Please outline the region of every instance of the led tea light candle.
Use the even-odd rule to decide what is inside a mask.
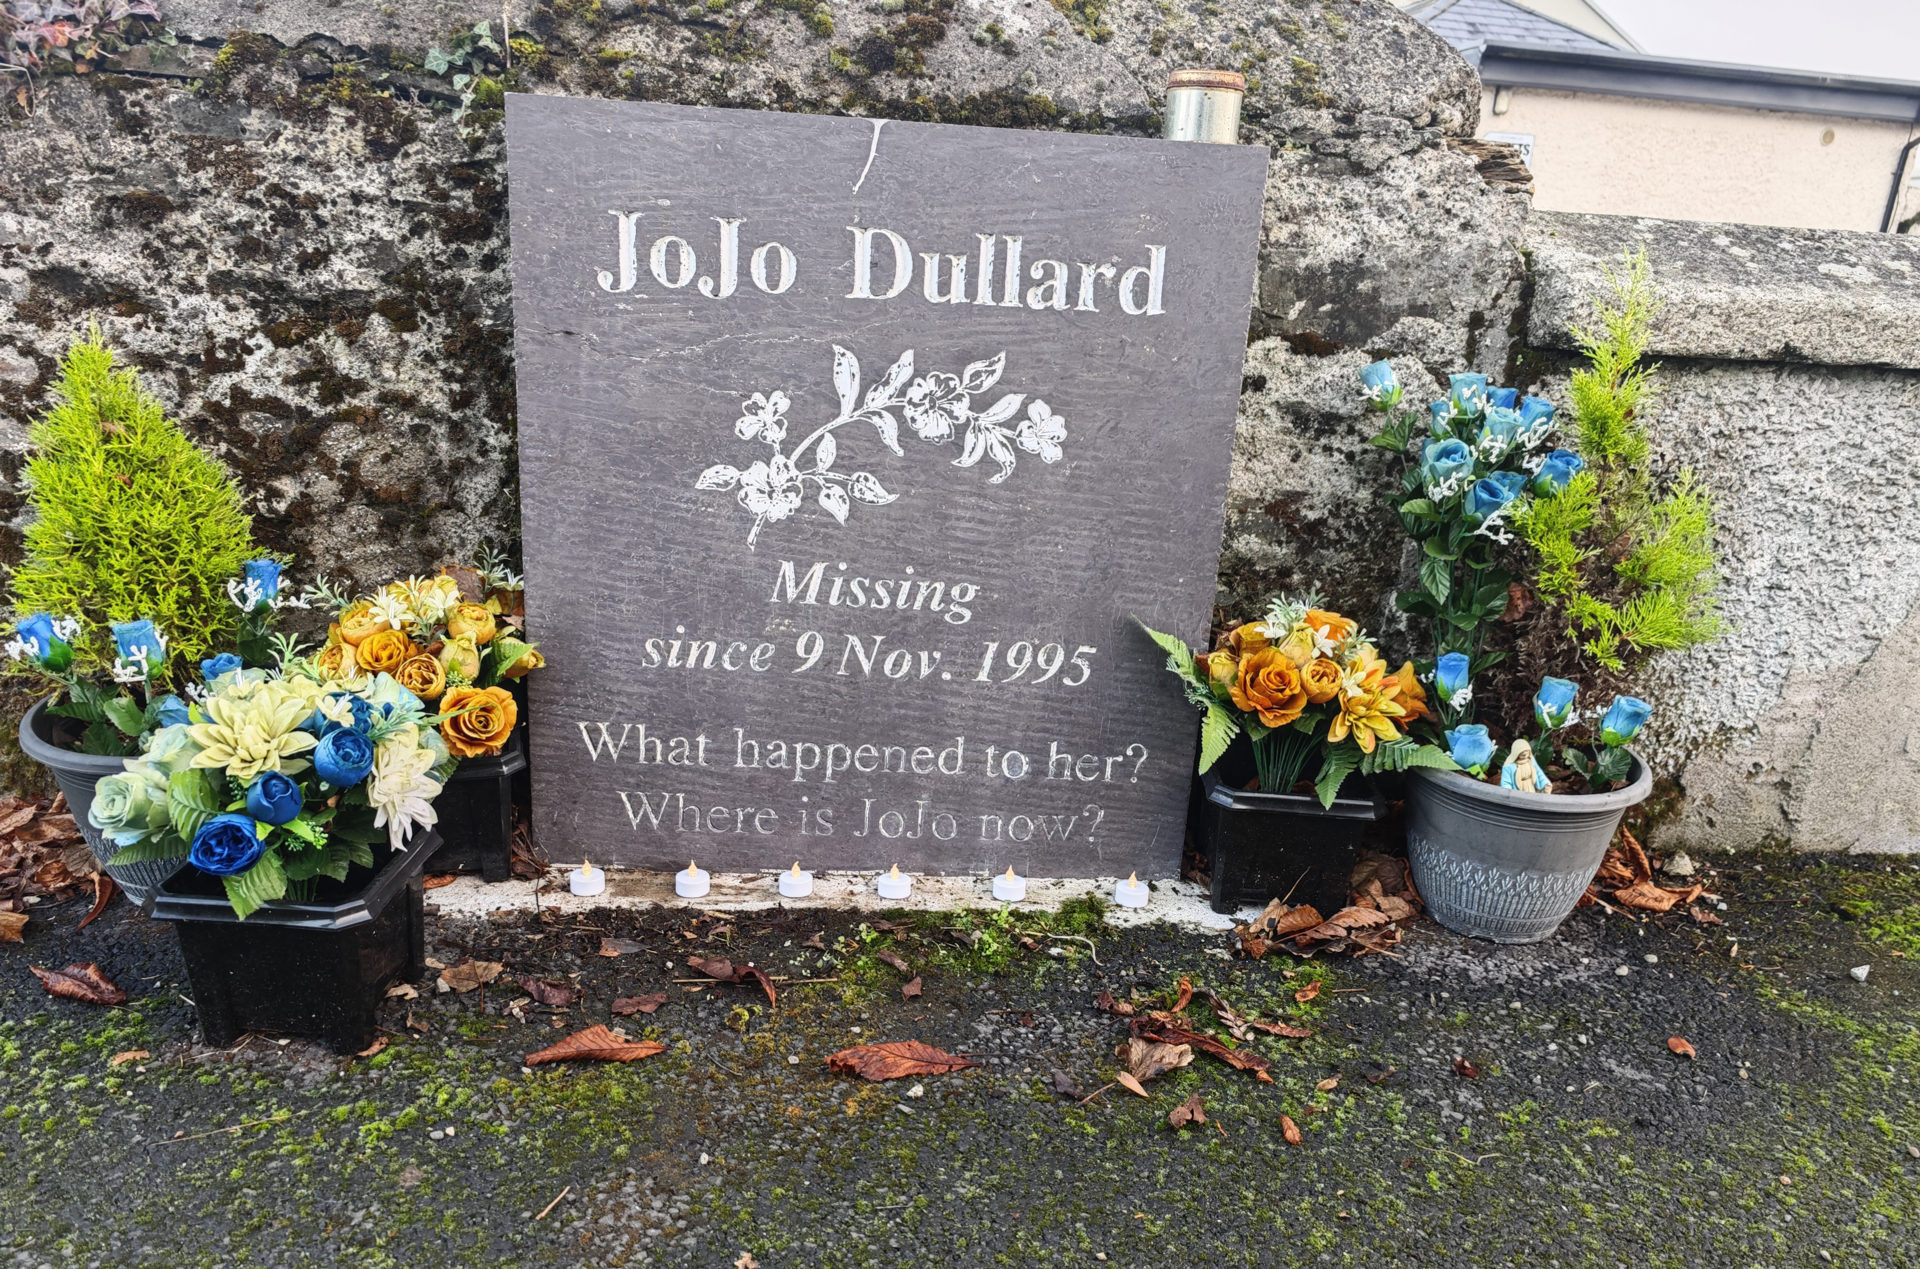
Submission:
[[[1137,878],[1136,872],[1127,879],[1116,883],[1114,895],[1115,901],[1123,907],[1143,907],[1147,905],[1149,896],[1148,886]]]
[[[606,876],[604,870],[595,869],[589,861],[583,860],[582,865],[569,873],[570,893],[576,896],[596,896],[604,893]]]
[[[877,880],[877,891],[880,897],[893,900],[902,900],[909,897],[912,885],[912,876],[902,874],[895,863],[888,874],[882,874]]]
[[[806,897],[812,893],[813,876],[811,872],[803,872],[796,860],[791,870],[780,874],[778,882],[779,893],[784,897],[791,898]]]
[[[1015,874],[1011,863],[1006,872],[993,878],[992,893],[996,900],[1004,902],[1019,902],[1024,900],[1026,891],[1026,879]]]
[[[687,869],[675,874],[675,887],[677,895],[684,898],[700,898],[706,896],[710,889],[710,874],[698,868],[691,860]]]

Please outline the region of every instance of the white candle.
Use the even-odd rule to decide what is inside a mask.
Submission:
[[[605,891],[605,870],[594,869],[590,862],[583,860],[582,865],[569,873],[570,892],[576,896],[597,896]]]
[[[1115,901],[1123,907],[1143,907],[1147,905],[1149,896],[1148,886],[1137,878],[1136,872],[1127,879],[1116,883],[1114,894]]]
[[[993,878],[992,893],[996,900],[1006,902],[1019,902],[1024,900],[1026,891],[1026,879],[1015,874],[1013,867],[1010,865],[1005,873]]]
[[[677,895],[684,898],[700,898],[706,896],[710,889],[710,873],[700,869],[691,860],[687,869],[675,874],[675,887]]]
[[[882,874],[877,880],[877,891],[880,897],[893,900],[902,900],[908,898],[911,892],[912,878],[900,872],[896,863],[887,874]]]
[[[778,884],[779,892],[783,897],[794,898],[806,897],[811,894],[813,877],[810,871],[803,872],[796,860],[791,870],[780,874]]]

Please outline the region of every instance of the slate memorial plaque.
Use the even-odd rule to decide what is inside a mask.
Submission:
[[[1198,718],[1133,618],[1204,640],[1213,593],[1268,156],[1256,148],[515,95],[506,112],[528,622],[551,664],[530,680],[535,826],[553,858],[741,870],[902,867],[925,872],[1173,876],[1179,864]]]

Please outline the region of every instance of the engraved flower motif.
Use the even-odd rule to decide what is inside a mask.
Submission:
[[[969,422],[970,395],[957,376],[942,372],[936,372],[915,380],[906,392],[903,407],[908,423],[919,438],[936,443],[944,443],[953,436],[955,426]]]
[[[1062,443],[1067,435],[1064,419],[1053,412],[1043,400],[1036,399],[1028,405],[1027,416],[1016,425],[1015,438],[1021,449],[1039,456],[1045,462],[1051,464],[1059,461],[1062,456]]]
[[[770,394],[756,393],[743,404],[743,413],[735,425],[736,434],[743,440],[760,438],[776,446],[785,440],[787,428],[785,416],[791,402],[783,391],[777,390]]]
[[[802,483],[799,471],[785,455],[775,454],[770,461],[756,461],[741,473],[738,499],[741,505],[754,514],[758,522],[783,520],[799,508],[802,501]]]

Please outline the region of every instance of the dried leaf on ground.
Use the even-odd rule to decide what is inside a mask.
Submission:
[[[1412,899],[1387,893],[1379,877],[1399,877],[1392,867],[1399,861],[1369,860],[1370,872],[1364,883],[1356,889],[1356,902],[1338,911],[1319,925],[1297,933],[1293,938],[1294,950],[1302,954],[1311,954],[1316,951],[1342,952],[1357,956],[1386,952],[1400,941],[1402,933],[1395,923],[1418,915],[1417,896]]]
[[[612,937],[602,937],[597,954],[602,957],[613,958],[625,954],[641,953],[646,950],[642,944],[632,939]]]
[[[1311,1029],[1280,1022],[1248,1019],[1246,1024],[1251,1028],[1284,1038],[1300,1039],[1309,1038],[1315,1033]]]
[[[731,983],[739,983],[751,978],[758,982],[763,989],[771,1006],[777,1006],[777,991],[768,976],[754,965],[735,966],[726,958],[694,958],[687,960],[687,966],[716,980]]]
[[[1142,1098],[1150,1098],[1150,1095],[1137,1078],[1125,1071],[1116,1074],[1114,1078],[1115,1083]]]
[[[49,994],[92,1004],[114,1006],[125,1004],[127,994],[111,981],[95,962],[72,963],[61,970],[53,971],[30,965],[29,970],[38,977]]]
[[[539,1004],[554,1008],[568,1008],[578,999],[579,991],[570,983],[560,981],[523,978],[518,981],[521,988]]]
[[[1455,1073],[1465,1078],[1476,1079],[1480,1076],[1480,1072],[1476,1066],[1463,1056],[1456,1056],[1452,1064]]]
[[[637,1013],[650,1015],[670,1000],[666,992],[613,999],[610,1008],[615,1015],[627,1016]]]
[[[1251,923],[1235,927],[1234,932],[1240,939],[1242,950],[1253,959],[1262,958],[1275,942],[1293,933],[1319,925],[1323,919],[1318,911],[1310,905],[1289,905],[1275,898]]]
[[[0,912],[0,942],[19,943],[24,941],[23,930],[29,919],[27,914],[22,912]]]
[[[1066,1071],[1055,1069],[1049,1072],[1049,1082],[1056,1096],[1075,1101],[1083,1099],[1085,1095],[1075,1079]]]
[[[354,1056],[362,1058],[370,1058],[385,1050],[389,1044],[389,1038],[383,1035],[375,1038],[373,1042],[366,1048],[357,1052]]]
[[[1705,926],[1713,926],[1724,925],[1724,920],[1716,914],[1702,908],[1697,903],[1688,908],[1688,916],[1698,924]]]
[[[666,1045],[651,1041],[625,1041],[616,1036],[603,1025],[597,1025],[568,1036],[553,1046],[528,1055],[522,1060],[529,1066],[558,1061],[577,1060],[593,1060],[625,1062],[649,1057],[665,1051]]]
[[[474,990],[495,980],[504,971],[504,963],[468,959],[442,969],[438,979],[455,992],[464,993]]]
[[[1129,1074],[1144,1083],[1168,1071],[1188,1066],[1193,1060],[1193,1048],[1187,1044],[1172,1045],[1136,1038],[1129,1041],[1127,1060]]]
[[[1272,1083],[1268,1060],[1258,1054],[1242,1049],[1233,1049],[1211,1036],[1196,1032],[1174,1024],[1157,1020],[1136,1018],[1131,1025],[1131,1037],[1172,1045],[1189,1045],[1195,1050],[1206,1053],[1238,1069],[1251,1071],[1259,1082]]]
[[[903,973],[911,975],[912,971],[908,963],[896,953],[887,949],[880,949],[874,953],[875,958]]]
[[[1299,1003],[1310,1002],[1318,996],[1321,985],[1317,980],[1294,992],[1294,999]]]
[[[1704,891],[1704,886],[1697,884],[1675,888],[1659,886],[1652,881],[1653,869],[1643,849],[1632,833],[1623,826],[1580,901],[1581,906],[1592,904],[1605,905],[1608,900],[1623,907],[1658,913],[1670,911],[1676,906],[1693,903]]]
[[[1170,1112],[1168,1118],[1169,1126],[1177,1130],[1192,1125],[1207,1123],[1200,1094],[1196,1092]]]
[[[77,925],[76,929],[84,929],[104,912],[117,890],[116,884],[111,877],[96,871],[92,876],[95,889],[94,901],[88,913]]]
[[[1670,1051],[1677,1055],[1697,1060],[1697,1053],[1693,1045],[1682,1037],[1676,1035],[1669,1038],[1667,1044]]]
[[[26,898],[40,896],[59,902],[70,900],[97,866],[72,816],[66,812],[64,796],[49,801],[12,796],[0,797],[0,907],[23,908]]]
[[[759,1262],[748,1252],[742,1251],[733,1265],[733,1269],[759,1269]]]
[[[1315,1085],[1316,1091],[1325,1092],[1334,1090],[1341,1080],[1338,1075],[1319,1080]]]
[[[1283,1114],[1279,1117],[1283,1137],[1289,1145],[1298,1146],[1302,1144],[1303,1139],[1301,1131],[1290,1116]]]
[[[823,932],[817,931],[801,943],[802,946],[819,950],[827,950]]]
[[[1183,976],[1178,980],[1176,999],[1171,1008],[1171,1012],[1176,1013],[1184,1012],[1190,1004],[1194,994],[1194,989],[1189,977]]]
[[[876,1082],[911,1076],[946,1074],[976,1066],[970,1059],[950,1054],[916,1040],[869,1044],[845,1049],[828,1056],[826,1062],[829,1069],[841,1073],[855,1075]]]
[[[418,990],[409,984],[402,982],[388,988],[385,994],[388,999],[397,998],[411,1000],[417,998]]]
[[[147,1049],[136,1049],[119,1052],[113,1055],[108,1062],[109,1067],[116,1067],[128,1063],[148,1059],[151,1055]]]
[[[1127,1001],[1117,1001],[1110,991],[1103,990],[1094,997],[1094,1004],[1097,1009],[1124,1017],[1133,1017],[1137,1011],[1134,1005]]]
[[[922,977],[916,976],[901,986],[901,994],[903,999],[912,999],[922,996],[923,982]]]
[[[430,890],[444,887],[452,884],[458,877],[458,873],[445,873],[422,876],[422,890]]]
[[[1396,1073],[1397,1067],[1389,1066],[1379,1071],[1366,1073],[1365,1078],[1369,1083],[1378,1084],[1388,1079]]]

